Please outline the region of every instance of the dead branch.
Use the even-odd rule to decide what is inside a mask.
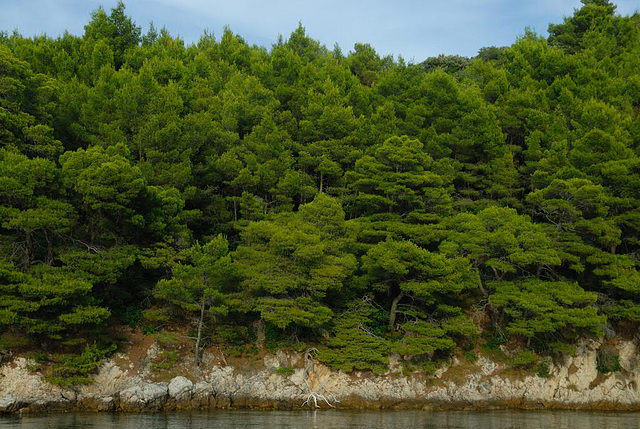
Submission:
[[[321,403],[323,402],[332,408],[336,407],[331,403],[339,403],[339,400],[324,387],[314,369],[315,363],[313,355],[318,350],[314,348],[310,348],[305,353],[305,369],[303,375],[303,381],[305,382],[308,392],[306,399],[300,407],[304,407],[313,403],[314,408],[321,408]],[[315,375],[317,383],[321,390],[319,391],[314,391],[309,380],[310,375]]]

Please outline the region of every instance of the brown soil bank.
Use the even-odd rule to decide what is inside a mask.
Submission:
[[[598,349],[603,345],[600,341],[586,340],[580,343],[575,354],[549,364],[549,376],[544,378],[530,372],[515,372],[505,364],[481,356],[473,363],[461,362],[456,359],[430,376],[418,373],[404,375],[393,371],[381,376],[364,373],[347,374],[306,359],[303,353],[280,352],[252,361],[222,362],[214,352],[206,356],[198,370],[185,358],[167,371],[154,371],[152,363],[160,351],[155,344],[145,349],[144,354],[119,354],[104,363],[93,384],[72,388],[64,388],[47,383],[40,373],[32,371],[35,363],[22,357],[6,360],[0,367],[0,413],[15,413],[92,410],[136,412],[184,409],[237,408],[282,409],[317,407],[324,408],[376,409],[381,408],[438,410],[453,409],[493,409],[498,408],[630,410],[640,410],[640,363],[637,341],[621,341],[617,345],[621,370],[606,374],[599,372],[597,366]]]

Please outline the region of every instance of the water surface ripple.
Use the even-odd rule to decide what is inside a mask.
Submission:
[[[300,428],[370,429],[379,428],[389,429],[418,428],[432,429],[449,428],[474,428],[527,429],[531,428],[560,429],[570,428],[593,429],[640,428],[640,412],[614,413],[575,411],[447,411],[438,412],[418,411],[340,411],[333,410],[306,411],[236,411],[180,412],[153,414],[118,414],[76,413],[18,417],[0,417],[0,429],[18,428],[41,429],[47,428],[154,429],[171,429]]]

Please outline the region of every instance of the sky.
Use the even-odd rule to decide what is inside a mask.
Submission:
[[[173,36],[179,35],[186,43],[196,43],[205,30],[219,37],[225,24],[250,43],[269,48],[282,35],[285,39],[301,22],[308,34],[331,49],[337,42],[344,53],[353,49],[354,43],[370,43],[380,55],[401,56],[408,61],[419,62],[428,57],[441,54],[475,56],[481,47],[511,45],[527,26],[544,37],[549,23],[559,23],[581,5],[579,0],[338,0],[307,1],[302,0],[126,0],[126,13],[146,32],[152,20],[157,28],[166,27]],[[101,5],[107,11],[116,5],[117,0],[0,0],[0,30],[11,32],[16,29],[25,36],[46,34],[55,38],[66,30],[75,35],[82,35],[84,26],[90,19],[91,12]],[[614,0],[620,14],[632,14],[640,9],[639,0]]]

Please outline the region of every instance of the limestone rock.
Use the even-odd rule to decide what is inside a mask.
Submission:
[[[168,393],[171,398],[178,402],[186,401],[191,399],[192,392],[195,385],[187,378],[182,376],[178,376],[171,380],[168,386]]]
[[[17,358],[13,362],[5,364],[0,367],[0,397],[10,395],[25,403],[32,403],[37,401],[46,402],[59,402],[63,395],[62,389],[52,385],[45,381],[40,374],[32,373],[28,368],[36,362],[23,358]]]
[[[138,386],[131,387],[120,392],[120,407],[126,411],[141,411],[160,410],[166,402],[168,398],[168,391],[166,383],[149,383]]]
[[[85,397],[78,400],[78,408],[85,410],[95,411],[102,412],[109,412],[114,411],[117,407],[117,402],[115,398],[111,396],[104,396],[102,397]]]
[[[0,398],[0,413],[14,413],[22,408],[28,404],[22,401],[10,394],[8,394]]]
[[[0,413],[67,411],[72,409],[102,411],[152,411],[164,409],[192,409],[236,407],[299,408],[311,392],[329,398],[336,406],[366,408],[393,407],[439,409],[477,408],[498,406],[619,409],[640,409],[640,359],[638,355],[638,341],[618,341],[607,346],[616,348],[623,371],[605,374],[599,373],[596,363],[598,352],[603,346],[603,340],[584,340],[576,344],[576,354],[550,363],[548,377],[542,378],[533,372],[513,374],[504,363],[496,362],[482,355],[472,364],[452,358],[445,367],[434,375],[415,373],[404,375],[398,371],[379,376],[364,372],[349,374],[331,369],[316,361],[312,373],[304,374],[304,354],[280,351],[251,366],[236,367],[212,359],[189,379],[183,376],[174,377],[169,383],[152,382],[154,375],[145,365],[137,369],[130,367],[125,356],[117,356],[104,363],[92,384],[71,389],[64,389],[47,383],[41,375],[31,370],[34,363],[21,357],[0,364]],[[286,376],[275,373],[275,369],[283,366],[294,368],[293,374]],[[155,353],[153,346],[147,355]]]

